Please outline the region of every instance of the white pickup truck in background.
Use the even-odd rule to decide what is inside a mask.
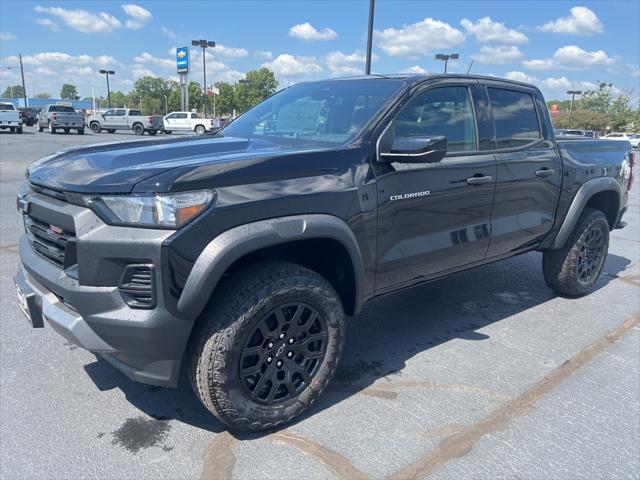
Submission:
[[[6,102],[0,103],[0,129],[9,129],[11,133],[17,133],[21,134],[23,132],[22,121],[20,114],[16,109],[13,103]]]
[[[90,116],[87,122],[93,133],[100,133],[103,129],[112,134],[117,130],[131,130],[137,135],[142,135],[146,132],[152,135],[163,129],[163,120],[162,116],[146,116],[142,115],[140,110],[136,109],[117,108],[108,110],[106,112]]]
[[[170,133],[173,131],[189,131],[194,132],[199,135],[205,134],[206,132],[220,130],[220,123],[219,119],[209,118],[204,118],[201,114],[193,112],[172,112],[164,117],[164,129],[165,133]]]

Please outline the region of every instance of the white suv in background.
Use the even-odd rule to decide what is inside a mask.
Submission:
[[[215,131],[220,128],[220,123],[219,119],[208,118],[204,118],[201,114],[192,112],[172,112],[164,117],[164,132],[168,134],[174,131],[189,131],[194,132],[199,135],[205,134],[206,132]]]
[[[615,140],[624,140],[629,141],[634,134],[632,133],[615,132],[607,134],[604,138],[604,139]]]

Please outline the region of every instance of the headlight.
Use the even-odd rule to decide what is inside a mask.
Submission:
[[[180,228],[200,214],[210,206],[216,197],[215,193],[210,190],[200,190],[167,194],[163,194],[132,196],[103,196],[91,197],[87,203],[105,220],[110,224],[162,228]]]

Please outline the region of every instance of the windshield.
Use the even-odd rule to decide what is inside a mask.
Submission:
[[[51,112],[64,112],[75,113],[75,111],[72,106],[54,105],[49,108],[50,113]]]
[[[333,146],[346,143],[365,125],[390,97],[394,95],[402,86],[402,81],[395,79],[378,79],[323,81],[299,84],[286,89],[274,95],[242,115],[224,129],[225,135],[249,138],[263,138],[280,145],[290,145]]]
[[[4,111],[15,110],[15,108],[13,104],[0,104],[0,111]]]

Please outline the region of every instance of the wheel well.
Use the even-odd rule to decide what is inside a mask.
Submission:
[[[194,126],[194,130],[198,128],[199,127],[201,127],[205,128],[206,131],[206,127],[202,124],[197,124]]]
[[[355,273],[351,259],[347,250],[339,241],[328,238],[321,238],[317,239],[307,239],[294,241],[263,248],[250,253],[237,260],[228,268],[223,277],[231,276],[239,269],[250,264],[267,260],[278,260],[296,263],[312,270],[324,277],[333,287],[341,299],[345,312],[349,315],[353,315],[355,311],[356,291]]]
[[[618,219],[619,201],[618,194],[612,190],[605,190],[607,191],[602,191],[595,194],[589,199],[584,208],[588,207],[602,211],[605,215],[610,226],[610,230],[614,228]]]

